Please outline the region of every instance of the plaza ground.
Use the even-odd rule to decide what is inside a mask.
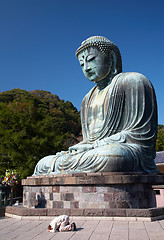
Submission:
[[[11,240],[56,240],[58,239],[63,240],[118,240],[116,239],[123,240],[164,240],[164,220],[154,221],[153,222],[140,219],[140,221],[128,220],[121,218],[117,220],[108,220],[108,218],[99,218],[91,220],[91,217],[89,221],[88,218],[76,217],[74,220],[77,226],[77,231],[71,232],[62,232],[51,233],[47,232],[47,227],[50,222],[53,218],[51,217],[40,220],[38,220],[35,218],[24,218],[23,220],[16,218],[0,217],[0,239]]]

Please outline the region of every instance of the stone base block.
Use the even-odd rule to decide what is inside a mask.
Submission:
[[[76,211],[80,214],[84,214],[84,212],[91,211],[94,213],[96,208],[96,214],[104,215],[109,210],[116,208],[117,209],[143,209],[156,207],[156,201],[152,185],[164,184],[164,174],[160,174],[156,175],[154,174],[130,173],[78,173],[80,174],[75,174],[44,176],[29,177],[26,179],[22,180],[23,190],[23,206],[27,208],[36,208],[34,209],[45,208],[50,210],[48,211],[53,211],[56,209],[61,212],[71,211],[76,215]]]
[[[77,217],[81,219],[88,219],[95,220],[97,217],[102,219],[119,220],[130,220],[128,219],[137,221],[142,220],[147,221],[151,221],[164,219],[164,207],[162,208],[137,209],[92,209],[66,209],[62,208],[46,209],[48,208],[42,209],[37,209],[25,208],[21,206],[7,206],[6,209],[6,216],[11,217],[23,219],[30,218],[39,220],[46,219],[64,214],[66,214],[70,216],[75,218]]]

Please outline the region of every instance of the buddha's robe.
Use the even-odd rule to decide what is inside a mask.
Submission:
[[[81,121],[82,125],[83,141],[75,146],[82,147],[76,151],[72,151],[62,152],[55,155],[45,157],[39,161],[35,168],[34,175],[40,175],[62,173],[91,172],[158,172],[154,159],[156,155],[155,148],[157,129],[157,110],[156,99],[153,87],[147,78],[140,73],[121,73],[115,76],[110,84],[103,90],[99,91],[96,85],[85,97],[82,102],[81,111]]]

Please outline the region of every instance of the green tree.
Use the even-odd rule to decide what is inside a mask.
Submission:
[[[158,125],[158,131],[156,145],[156,151],[164,151],[164,125]]]
[[[9,91],[0,93],[0,174],[4,174],[5,170],[9,168],[16,169],[22,178],[32,175],[35,165],[42,157],[54,154],[59,151],[67,149],[72,138],[78,136],[80,130],[80,120],[79,113],[75,107],[73,106],[71,102],[60,100],[59,97],[48,92],[39,90],[28,92],[24,90],[16,89]]]

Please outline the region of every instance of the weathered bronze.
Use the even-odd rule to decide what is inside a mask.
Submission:
[[[82,68],[83,72],[87,79],[96,83],[96,86],[90,90],[88,94],[83,98],[81,109],[81,120],[83,137],[83,141],[69,148],[68,151],[58,153],[52,156],[47,156],[39,161],[35,168],[34,175],[40,175],[64,173],[93,172],[158,172],[154,159],[156,154],[155,149],[157,130],[157,109],[155,93],[152,84],[144,75],[134,72],[123,73],[121,57],[118,47],[113,43],[104,37],[97,36],[86,39],[75,53]]]

